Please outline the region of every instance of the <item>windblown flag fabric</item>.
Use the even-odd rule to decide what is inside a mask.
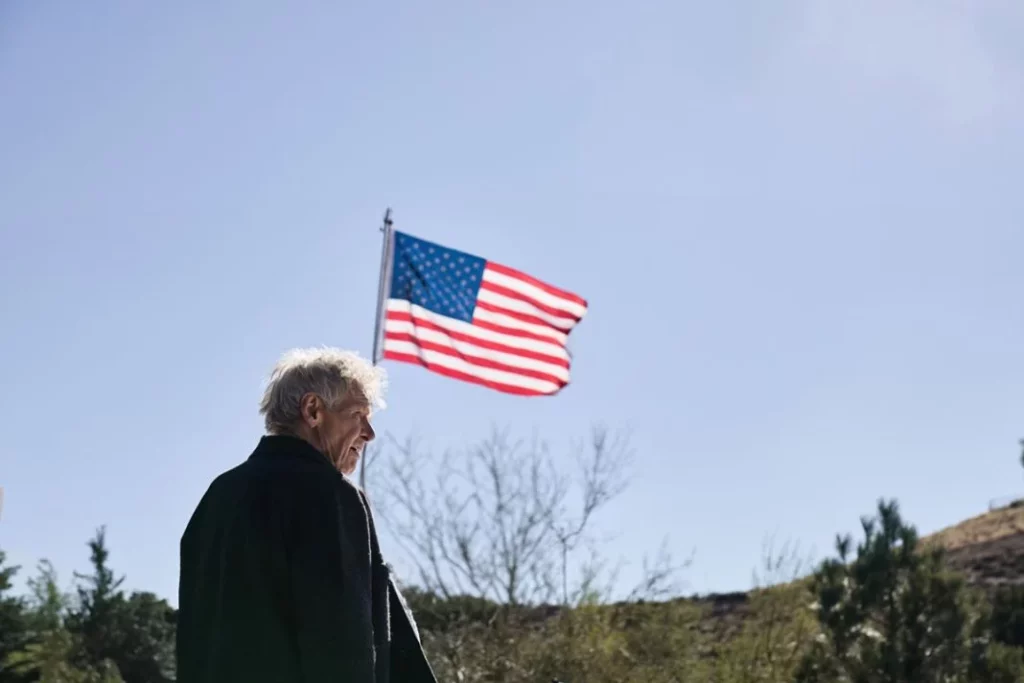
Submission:
[[[570,357],[566,344],[569,334],[587,312],[587,302],[577,295],[548,284],[515,269],[396,231],[389,263],[390,280],[385,302],[382,358],[417,364],[442,375],[516,395],[538,396],[555,394],[570,382]]]

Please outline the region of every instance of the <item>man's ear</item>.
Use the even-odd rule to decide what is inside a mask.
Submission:
[[[300,404],[300,412],[303,422],[310,427],[318,427],[323,418],[323,407],[319,397],[311,392],[302,397]]]

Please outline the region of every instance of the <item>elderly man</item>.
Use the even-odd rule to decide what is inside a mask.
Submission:
[[[353,473],[365,445],[375,437],[370,422],[372,408],[382,404],[384,373],[355,354],[332,348],[290,351],[274,369],[260,406],[267,432],[247,461],[215,478],[200,502],[181,539],[177,658],[179,683],[437,683],[421,649],[415,626],[381,556],[371,513],[362,492],[343,476]]]

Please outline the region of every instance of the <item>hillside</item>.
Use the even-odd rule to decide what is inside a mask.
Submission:
[[[939,544],[945,548],[950,566],[963,573],[971,584],[987,588],[996,588],[1003,585],[1024,585],[1024,499],[1007,506],[973,517],[924,537],[922,544]],[[695,603],[706,607],[708,611],[701,630],[719,637],[735,634],[750,611],[750,594],[743,591],[725,594],[714,594],[691,599]]]
[[[971,583],[987,587],[996,587],[1002,585],[1024,585],[1024,500],[1013,504],[969,519],[924,538],[925,543],[937,543],[946,548],[950,565],[965,574]]]
[[[831,623],[820,621],[807,577],[752,591],[687,597],[661,602],[622,602],[611,605],[591,605],[565,610],[552,605],[507,611],[488,601],[461,600],[456,604],[414,592],[413,598],[429,601],[414,607],[420,619],[426,645],[440,671],[451,679],[524,683],[535,680],[582,680],[606,683],[709,681],[733,683],[756,681],[791,682],[803,666],[826,666],[834,654],[815,645]],[[955,676],[898,680],[975,680],[1024,681],[1024,628],[1018,618],[1024,603],[1012,593],[969,590],[927,562],[910,569],[903,564],[896,574],[872,574],[890,582],[908,581],[918,588],[909,602],[899,604],[899,642],[942,636],[941,644],[960,643],[959,658],[940,660]],[[944,547],[948,563],[966,575],[969,584],[987,589],[1024,584],[1024,503],[984,513],[921,538],[921,544]],[[876,591],[867,606],[844,612],[873,628],[886,593]],[[862,565],[844,576],[831,575],[831,589],[859,579],[860,569],[873,565]],[[982,618],[978,606],[1006,607]],[[913,652],[923,652],[932,645],[919,643]],[[916,631],[922,619],[933,626]],[[876,549],[879,536],[868,534]],[[883,558],[889,569],[898,566]],[[901,532],[909,527],[899,520]],[[833,677],[802,680],[837,680]],[[855,651],[865,651],[859,641]],[[886,540],[889,554],[895,550]]]
[[[938,544],[946,548],[948,565],[964,574],[970,584],[986,588],[995,588],[1005,585],[1024,585],[1024,499],[1008,506],[978,515],[923,537],[922,545]],[[740,591],[683,597],[661,604],[689,604],[701,610],[703,614],[695,628],[712,643],[723,643],[739,634],[748,618],[757,610],[758,600],[777,598],[781,594],[800,595],[809,585],[807,576],[792,583],[749,592]],[[547,605],[533,608],[525,608],[520,616],[526,623],[541,624],[561,612],[558,606]],[[417,604],[417,610],[426,626],[433,626],[433,607]],[[663,608],[657,603],[648,603],[640,608],[656,611]],[[615,604],[618,609],[631,609],[629,602]]]

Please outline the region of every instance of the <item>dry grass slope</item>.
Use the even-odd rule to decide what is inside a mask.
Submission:
[[[946,547],[948,560],[951,566],[964,573],[970,583],[988,588],[995,588],[1002,585],[1024,585],[1024,505],[1017,504],[977,516],[938,532],[924,539],[924,543],[936,543]]]
[[[968,519],[924,538],[925,543],[938,543],[950,551],[977,544],[986,543],[1018,534],[1024,534],[1024,505],[1016,504]]]
[[[1003,585],[1024,585],[1024,503],[1011,506],[976,516],[941,530],[922,539],[924,545],[939,544],[945,548],[950,565],[965,575],[969,583],[988,588],[994,588]],[[685,599],[703,609],[705,615],[699,628],[704,634],[714,639],[727,639],[737,635],[752,610],[751,599],[761,593],[784,589],[809,588],[808,579],[804,578],[787,585],[749,593],[740,592]]]

